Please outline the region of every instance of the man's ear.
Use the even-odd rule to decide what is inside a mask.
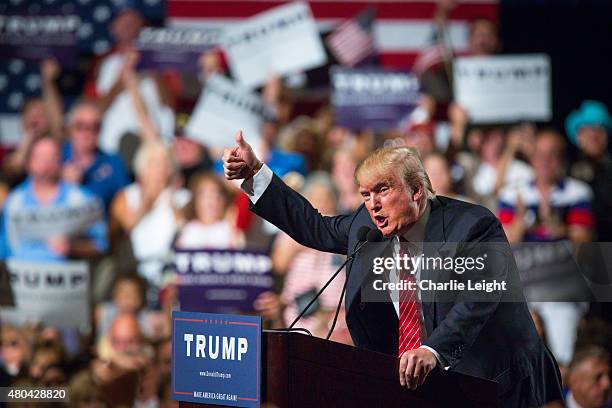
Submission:
[[[412,191],[412,197],[413,201],[419,202],[423,197],[424,192],[424,188],[422,184],[417,184],[413,186]]]

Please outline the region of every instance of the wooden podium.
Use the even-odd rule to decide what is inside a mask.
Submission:
[[[438,369],[432,371],[422,386],[414,392],[400,386],[398,376],[399,360],[391,356],[297,333],[264,332],[262,360],[262,401],[268,408],[357,407],[379,407],[383,408],[402,407],[434,408],[455,407],[493,408],[498,406],[495,382]],[[181,402],[181,408],[219,407],[211,405]]]

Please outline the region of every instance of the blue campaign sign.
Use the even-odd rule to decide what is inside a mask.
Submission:
[[[261,366],[261,317],[174,311],[172,315],[172,348],[173,352],[172,367],[172,398],[175,400],[205,404],[214,404],[241,407],[259,407],[260,402]]]

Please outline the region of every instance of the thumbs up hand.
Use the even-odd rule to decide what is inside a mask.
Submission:
[[[238,131],[236,135],[236,146],[232,148],[226,148],[223,155],[224,172],[226,179],[230,180],[239,179],[250,179],[261,168],[263,164],[255,155],[251,147],[246,141],[243,136],[242,131]]]

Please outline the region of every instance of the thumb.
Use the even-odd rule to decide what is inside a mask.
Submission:
[[[246,148],[248,145],[249,144],[245,141],[242,130],[239,130],[236,134],[235,140],[236,140],[237,145],[241,148]]]

